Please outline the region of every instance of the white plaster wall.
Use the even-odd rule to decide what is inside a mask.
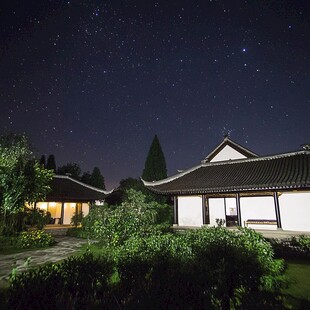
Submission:
[[[74,214],[76,210],[76,203],[64,203],[64,215],[63,224],[69,224],[71,223],[71,219]]]
[[[297,193],[284,193],[279,197],[279,201],[280,213],[282,225],[283,230],[302,231],[310,232],[310,192],[299,192]]]
[[[276,220],[275,207],[274,202],[274,198],[270,196],[266,196],[262,197],[240,197],[241,219],[241,223],[244,228],[244,222],[249,219],[259,220],[260,219],[272,220]],[[277,225],[251,225],[247,226],[255,229],[277,230]]]
[[[210,226],[217,226],[216,221],[216,219],[222,219],[226,221],[225,210],[224,198],[210,198],[209,200],[208,198],[209,206],[210,222]],[[225,225],[226,227],[226,222]]]
[[[239,159],[246,158],[246,157],[228,145],[227,145],[209,162],[214,162],[221,161]]]
[[[225,198],[226,202],[226,215],[237,215],[236,200],[236,198]]]
[[[200,196],[179,196],[178,199],[178,225],[181,226],[201,226],[203,225],[202,214],[202,197]]]
[[[88,215],[89,213],[89,204],[87,203],[82,203],[82,209],[83,215],[84,217]]]

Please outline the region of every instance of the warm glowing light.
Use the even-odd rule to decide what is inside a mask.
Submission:
[[[55,207],[56,206],[56,202],[50,202],[49,205],[49,207]]]

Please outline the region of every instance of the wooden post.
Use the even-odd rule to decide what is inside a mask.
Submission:
[[[62,202],[61,205],[61,215],[60,224],[63,224],[64,222],[64,202]]]
[[[178,225],[178,197],[176,196],[174,196],[174,224],[177,225]]]
[[[274,196],[275,212],[276,216],[277,226],[278,229],[282,229],[281,219],[280,212],[278,196],[277,192],[275,191],[273,195]]]
[[[241,219],[241,214],[240,199],[240,193],[237,193],[236,195],[236,199],[237,215],[237,222],[238,226],[242,227],[240,226],[242,226]]]
[[[205,195],[202,195],[202,220],[204,226],[206,223],[206,199]]]

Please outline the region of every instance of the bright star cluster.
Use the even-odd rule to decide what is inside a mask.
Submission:
[[[0,120],[1,132],[27,132],[38,155],[54,154],[58,165],[76,161],[86,171],[98,166],[105,177],[107,187],[116,186],[123,177],[140,177],[149,146],[154,135],[158,135],[166,157],[169,174],[198,163],[222,140],[223,134],[229,133],[232,139],[260,154],[269,154],[299,149],[300,144],[309,143],[310,87],[310,41],[309,6],[306,1],[277,0],[273,1],[202,1],[173,0],[169,1],[94,1],[22,1],[12,0],[4,7],[0,21],[0,99],[1,109]]]

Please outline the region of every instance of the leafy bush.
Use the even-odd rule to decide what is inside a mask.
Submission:
[[[76,227],[81,224],[84,217],[83,212],[79,212],[77,213],[75,212],[71,219],[71,225],[75,226]]]
[[[32,227],[36,227],[41,230],[44,226],[50,222],[51,218],[51,216],[50,212],[47,212],[41,209],[35,208],[25,208],[24,213],[25,211],[25,224],[28,225]]]
[[[12,279],[9,296],[11,309],[23,309],[30,306],[34,309],[64,308],[77,309],[81,308],[156,309],[269,309],[283,309],[279,293],[283,283],[283,261],[273,260],[273,251],[269,243],[253,230],[243,229],[236,233],[219,227],[188,232],[178,235],[158,232],[142,237],[138,234],[133,235],[116,248],[114,255],[114,264],[107,256],[95,258],[89,254],[76,258],[71,258],[58,265],[48,265],[37,270],[33,270]]]
[[[87,239],[88,237],[87,233],[86,233],[85,229],[84,229],[81,227],[72,227],[74,228],[69,228],[66,233],[67,237],[68,236],[79,238]]]
[[[201,308],[223,309],[281,307],[281,303],[276,299],[284,282],[283,273],[283,262],[274,260],[271,246],[262,236],[251,230],[243,229],[237,233],[221,228],[212,228],[188,232],[183,235],[159,234],[145,238],[133,237],[126,241],[116,254],[121,287],[118,299],[129,308],[139,304],[143,308],[151,307],[158,308],[164,308],[168,305],[172,308],[181,308],[185,306],[190,309]]]
[[[290,238],[290,239],[279,240],[277,239],[270,239],[269,241],[272,246],[277,257],[286,258],[298,258],[302,259],[307,258],[305,259],[310,258],[310,236],[301,235],[299,236]]]
[[[17,245],[20,249],[21,248],[44,247],[54,245],[55,241],[54,237],[50,234],[42,230],[35,230],[31,231],[23,232],[18,236],[17,241]]]
[[[295,245],[301,248],[303,251],[308,253],[309,255],[310,249],[310,236],[300,235],[301,236],[293,237],[292,236],[292,241],[293,245]]]
[[[146,236],[158,231],[161,227],[156,226],[157,218],[157,210],[160,209],[160,205],[154,201],[146,202],[146,196],[141,193],[134,190],[127,190],[127,200],[119,206],[112,207],[104,206],[99,206],[91,208],[89,215],[83,220],[82,224],[90,237],[100,240],[113,247],[121,245],[132,236]]]
[[[92,255],[87,253],[80,257],[71,257],[59,264],[50,264],[21,274],[12,279],[8,293],[9,297],[9,307],[12,309],[79,309],[100,308],[105,307],[109,299],[109,281],[113,272],[113,264],[102,257],[96,258]],[[110,305],[113,302],[109,301]]]

